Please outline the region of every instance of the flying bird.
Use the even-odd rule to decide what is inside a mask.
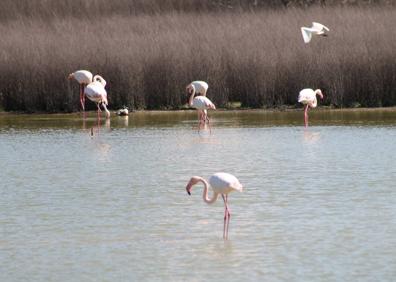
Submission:
[[[316,95],[318,95],[322,100],[323,98],[323,94],[321,90],[319,89],[314,90],[312,89],[307,88],[300,91],[299,94],[298,98],[298,102],[304,104],[305,106],[304,115],[305,127],[309,126],[308,125],[308,109],[309,107],[313,108],[317,107],[317,100]]]
[[[302,36],[305,43],[309,43],[310,42],[312,38],[312,34],[314,34],[324,36],[328,36],[327,32],[331,31],[330,30],[329,28],[321,24],[316,22],[312,22],[312,26],[310,27],[301,27]]]
[[[200,182],[204,185],[203,195],[203,199],[207,204],[211,204],[215,202],[220,194],[223,199],[225,208],[224,217],[223,236],[224,240],[228,238],[228,234],[229,224],[231,213],[228,204],[228,193],[235,191],[243,192],[243,186],[236,177],[228,173],[220,172],[212,175],[209,179],[209,183],[203,178],[199,176],[192,176],[186,187],[186,191],[190,196],[191,194],[192,187]],[[210,199],[208,195],[209,186],[213,189],[213,194]]]

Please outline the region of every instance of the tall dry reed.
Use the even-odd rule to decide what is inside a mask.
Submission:
[[[78,109],[78,85],[66,80],[67,74],[78,69],[87,69],[104,76],[108,83],[110,109],[125,105],[135,109],[176,109],[188,102],[184,87],[192,80],[206,80],[210,85],[208,96],[220,107],[231,101],[240,101],[244,107],[274,107],[282,105],[295,105],[299,90],[306,87],[322,88],[326,96],[324,105],[347,106],[359,103],[363,106],[392,106],[396,104],[396,30],[396,9],[388,7],[366,8],[314,7],[306,9],[261,10],[257,12],[215,13],[182,13],[144,14],[133,16],[117,15],[75,18],[69,17],[47,19],[26,17],[0,23],[0,100],[5,110],[39,111],[55,112],[60,111],[74,111]],[[329,38],[314,38],[310,44],[303,44],[299,26],[308,25],[314,20],[330,26],[331,32]]]
[[[88,18],[93,19],[97,17],[104,17],[116,15],[129,16],[144,14],[154,14],[170,12],[224,12],[257,11],[261,9],[295,7],[307,7],[315,5],[326,6],[364,6],[387,5],[391,6],[396,4],[396,0],[110,0],[15,0],[2,0],[0,3],[0,21],[4,21],[27,18],[41,18],[47,20],[54,18],[76,17],[77,18]]]

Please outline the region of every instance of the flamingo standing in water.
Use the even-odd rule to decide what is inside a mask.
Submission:
[[[312,22],[312,26],[310,27],[301,27],[302,36],[305,43],[309,43],[310,42],[312,38],[312,34],[314,34],[324,36],[328,36],[328,34],[327,32],[331,30],[327,27],[321,24],[316,22]]]
[[[223,199],[225,207],[224,217],[223,238],[226,239],[228,238],[228,234],[229,224],[231,213],[228,204],[228,194],[233,191],[243,192],[243,186],[236,177],[228,173],[220,172],[212,175],[209,179],[209,183],[203,178],[199,176],[193,176],[188,183],[186,187],[186,190],[189,195],[191,195],[191,191],[193,186],[200,182],[202,182],[204,186],[203,196],[203,200],[208,204],[214,203],[217,199],[220,194]],[[210,185],[213,190],[213,194],[211,198],[208,197],[208,191]]]
[[[93,81],[85,87],[85,94],[89,100],[93,101],[97,104],[98,112],[98,119],[100,119],[100,111],[101,113],[100,105],[102,105],[106,113],[106,118],[110,118],[110,113],[107,108],[108,102],[107,97],[107,93],[105,89],[106,81],[99,75],[95,75]]]
[[[85,87],[93,81],[93,77],[92,73],[86,70],[79,70],[75,72],[70,74],[69,73],[68,79],[74,79],[79,83],[80,89],[80,101],[83,111],[85,111],[85,96],[84,91]]]
[[[323,99],[323,95],[321,90],[319,89],[314,90],[312,89],[306,88],[308,89],[304,89],[299,92],[298,101],[299,102],[305,105],[304,115],[305,127],[309,126],[308,125],[308,109],[309,107],[313,108],[317,107],[317,100],[316,95],[319,95],[321,99]]]
[[[195,97],[195,94],[201,95],[206,97],[206,93],[208,89],[209,86],[208,85],[205,81],[194,81],[185,87],[188,94],[192,94],[193,93]],[[207,117],[207,111],[206,109],[202,110],[204,111],[198,110],[198,117],[200,121],[201,119],[202,121],[203,117]],[[205,120],[205,122],[210,122],[207,120]]]
[[[189,99],[189,106],[197,109],[198,110],[199,120],[199,130],[201,125],[201,124],[205,124],[207,122],[209,125],[209,119],[207,113],[207,109],[216,109],[215,105],[205,96],[200,96],[194,97],[195,93],[193,90]]]

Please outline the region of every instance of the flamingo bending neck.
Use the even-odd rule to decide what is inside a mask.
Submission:
[[[95,75],[92,80],[92,82],[93,82],[97,81],[101,83],[104,88],[106,86],[106,82],[103,77],[99,75]]]
[[[192,87],[193,91],[189,99],[189,106],[193,106],[193,101],[195,94],[195,89],[196,88]]]
[[[321,90],[320,89],[316,89],[315,91],[315,95],[319,95],[322,100],[323,98],[323,94]]]
[[[110,118],[110,113],[106,106],[106,103],[103,102],[102,105],[106,113],[106,118]]]
[[[192,177],[186,188],[187,191],[190,195],[190,191],[193,185],[198,184],[196,183],[201,182],[204,184],[203,197],[204,202],[208,204],[212,204],[213,203],[218,199],[219,193],[213,192],[213,194],[211,198],[209,198],[208,193],[209,188],[209,184],[204,178],[197,176],[193,176],[195,177]]]

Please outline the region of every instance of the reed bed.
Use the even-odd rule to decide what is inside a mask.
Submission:
[[[324,105],[332,105],[336,107],[360,106],[396,106],[396,9],[390,6],[373,7],[322,7],[277,9],[226,13],[171,12],[130,15],[111,13],[87,17],[22,17],[17,20],[0,20],[0,102],[5,111],[24,111],[67,112],[79,110],[78,84],[66,79],[68,74],[79,69],[87,69],[96,74],[101,74],[108,82],[107,86],[110,108],[115,109],[124,105],[132,109],[178,109],[188,101],[185,87],[191,80],[206,80],[209,84],[208,97],[220,107],[227,107],[230,102],[240,101],[243,108],[269,108],[287,105],[297,105],[297,94],[303,88],[321,88],[325,95]],[[312,21],[322,22],[332,30],[328,38],[314,38],[310,44],[303,44],[299,26],[310,25]]]

